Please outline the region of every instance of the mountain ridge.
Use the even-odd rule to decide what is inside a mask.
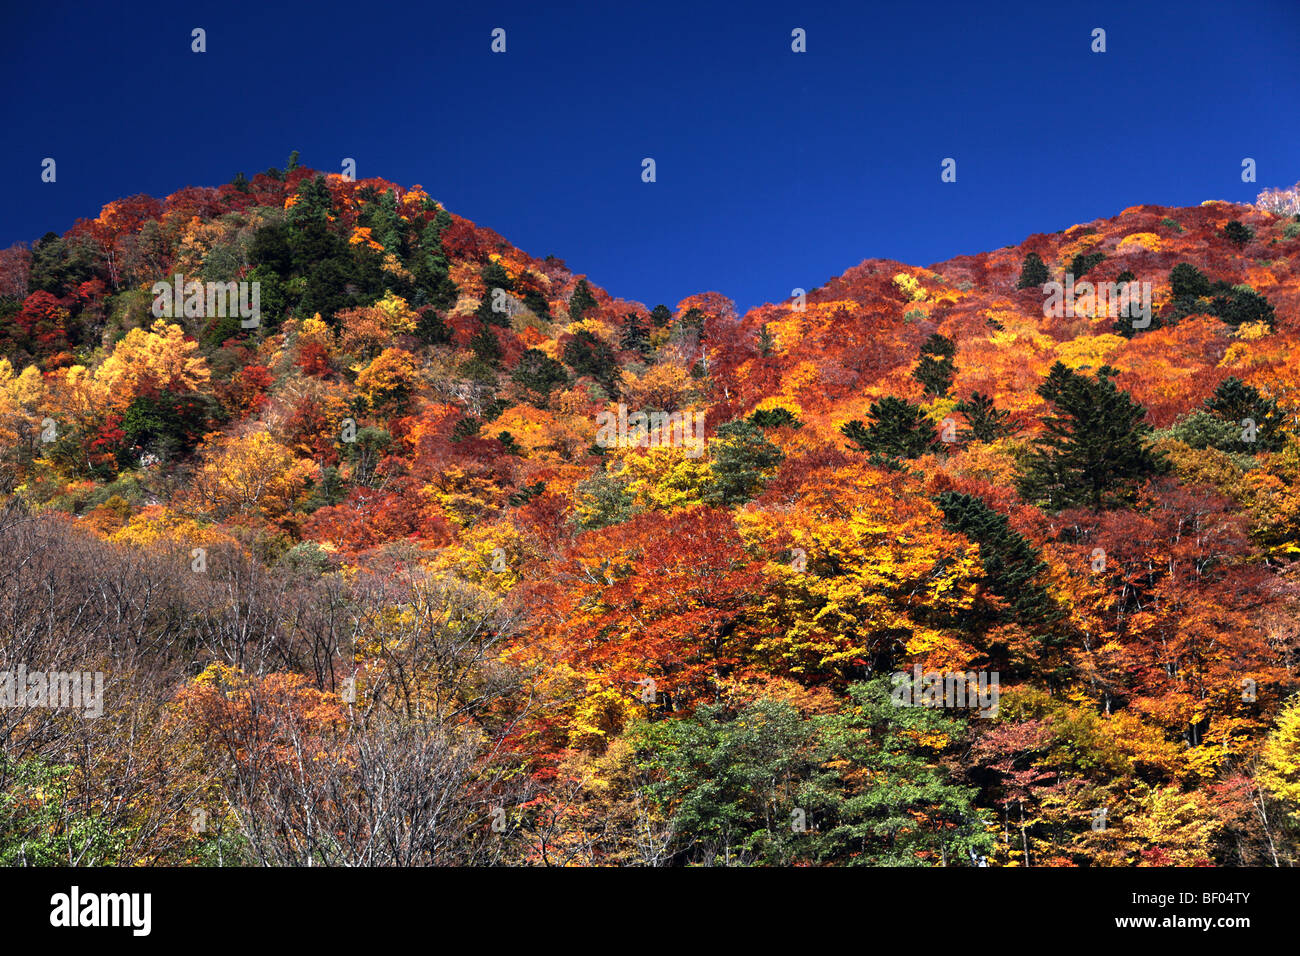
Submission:
[[[405,862],[943,865],[985,857],[995,865],[1247,865],[1300,861],[1300,563],[1300,216],[1262,205],[1142,206],[1003,248],[920,267],[871,258],[792,299],[746,311],[712,290],[648,310],[443,208],[421,188],[323,174],[291,164],[247,180],[113,202],[66,232],[0,255],[0,577],[15,583],[1,603],[0,673],[70,662],[104,674],[104,722],[35,708],[1,708],[0,809],[34,858],[61,852],[42,814],[52,776],[69,780],[67,809],[99,862],[262,861],[395,862],[375,847],[414,846]],[[1142,313],[1109,312],[1093,291],[1138,288]],[[392,787],[400,814],[376,815],[371,797]],[[215,832],[190,827],[195,806],[224,822]],[[86,796],[127,793],[101,813]]]

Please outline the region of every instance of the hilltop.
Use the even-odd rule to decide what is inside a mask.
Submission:
[[[1295,863],[1300,844],[1300,706],[1296,702],[1296,558],[1300,553],[1300,216],[1271,205],[1134,206],[1114,216],[926,267],[869,259],[806,294],[740,314],[722,293],[703,291],[671,306],[624,301],[553,256],[541,260],[444,207],[421,187],[327,175],[294,164],[220,186],[118,200],[66,232],[0,252],[0,571],[17,589],[4,608],[0,666],[76,660],[109,673],[108,720],[91,730],[4,712],[21,775],[0,778],[11,796],[29,796],[41,774],[72,765],[82,794],[118,787],[136,797],[96,816],[103,862],[210,860],[214,841],[176,820],[177,807],[207,801],[235,835],[222,852],[259,862],[300,863],[299,812],[275,798],[305,784],[290,753],[313,757],[306,784],[338,837],[313,849],[329,862],[375,862],[366,833],[424,827],[412,862],[761,862],[1076,865]],[[398,771],[408,811],[433,789],[456,794],[450,821],[370,816],[364,787]],[[924,673],[970,675],[971,703],[915,707]],[[1084,283],[1146,290],[1149,316],[1115,315],[1084,296]],[[485,840],[492,807],[506,808],[509,839]],[[1051,282],[1068,288],[1073,310],[1047,310]]]

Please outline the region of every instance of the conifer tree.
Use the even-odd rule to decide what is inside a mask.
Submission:
[[[870,406],[869,413],[870,422],[866,424],[856,419],[844,424],[840,429],[859,449],[892,458],[911,459],[932,451],[939,445],[939,438],[933,424],[921,408],[895,396],[888,396]]]
[[[945,398],[950,388],[955,374],[954,359],[957,347],[951,340],[935,332],[921,345],[919,362],[912,376],[923,385],[927,394]]]
[[[713,480],[704,496],[705,502],[714,506],[731,507],[749,500],[758,494],[767,478],[784,457],[779,448],[767,440],[760,428],[746,420],[736,420],[719,426],[711,443],[713,454]]]
[[[783,407],[773,407],[775,408],[760,409],[751,414],[748,420],[758,427],[762,429],[789,426],[797,429],[802,428],[803,424],[794,413]]]
[[[510,311],[497,311],[493,306],[498,304],[500,295],[510,293],[513,289],[513,284],[505,270],[499,263],[491,262],[481,270],[481,276],[484,283],[484,291],[475,315],[486,324],[506,327],[510,326]]]
[[[635,312],[628,312],[621,332],[620,345],[622,349],[635,352],[644,359],[648,359],[652,350],[650,344],[648,321]]]
[[[1285,419],[1275,400],[1266,398],[1255,388],[1233,376],[1220,382],[1215,393],[1203,403],[1208,412],[1242,430],[1243,439],[1240,450],[1248,453],[1277,451],[1283,446],[1285,439],[1281,427]]]
[[[480,324],[479,328],[470,341],[470,347],[477,359],[489,366],[494,366],[498,364],[502,355],[500,343],[496,335],[488,324]]]
[[[980,546],[980,556],[989,590],[1007,602],[1007,611],[993,616],[994,623],[1012,619],[1027,627],[1040,626],[1060,618],[1061,613],[1042,584],[1041,574],[1047,567],[1039,553],[1024,536],[1012,529],[1006,516],[993,509],[981,499],[968,494],[947,491],[940,494],[936,501],[944,515],[944,529],[958,532]]]
[[[1045,431],[1017,479],[1018,490],[1025,499],[1055,511],[1071,507],[1110,508],[1131,502],[1144,479],[1166,472],[1168,462],[1145,447],[1142,440],[1151,428],[1144,423],[1145,409],[1113,383],[1118,371],[1104,365],[1092,379],[1056,362],[1037,393],[1053,405],[1056,413],[1044,418]]]
[[[535,289],[529,289],[524,292],[523,301],[526,307],[535,315],[541,318],[550,318],[550,306],[545,296]]]
[[[1245,225],[1239,220],[1233,220],[1227,222],[1222,231],[1222,236],[1231,243],[1239,248],[1243,247],[1254,238],[1254,231]]]
[[[508,292],[513,291],[514,285],[504,267],[493,261],[484,266],[480,274],[485,286],[489,293],[495,288],[500,288]]]
[[[420,340],[429,345],[438,345],[450,343],[452,337],[451,330],[438,312],[432,308],[427,308],[421,312],[417,321],[415,333]]]
[[[1049,280],[1049,273],[1046,265],[1038,253],[1030,252],[1025,257],[1017,287],[1019,289],[1035,288],[1040,287]]]
[[[990,442],[1013,433],[1015,429],[1009,422],[1010,413],[995,409],[992,398],[975,391],[968,400],[959,401],[955,409],[964,416],[968,426],[960,437],[963,441],[973,439],[980,442]]]
[[[584,277],[578,281],[569,302],[569,311],[571,320],[575,322],[581,320],[586,312],[596,307],[598,303],[591,291],[587,281]]]
[[[568,384],[568,376],[563,365],[537,349],[528,349],[523,354],[511,375],[512,381],[527,393],[529,402],[538,407],[544,407],[552,391]]]
[[[450,216],[440,207],[435,218],[418,233],[418,244],[412,256],[412,270],[416,287],[415,299],[417,304],[427,303],[445,311],[454,305],[459,295],[459,290],[448,274],[450,270],[441,241],[442,234],[451,223]]]
[[[1102,253],[1081,253],[1074,256],[1067,270],[1076,282],[1082,278],[1096,266],[1105,260],[1106,256]]]
[[[290,222],[297,224],[307,220],[324,221],[333,210],[332,197],[323,175],[319,175],[313,178],[304,179],[299,185],[297,192],[298,201],[289,207],[288,218]]]
[[[1207,296],[1211,293],[1213,287],[1207,277],[1194,266],[1188,263],[1179,263],[1172,268],[1170,275],[1171,295],[1175,299],[1189,298],[1194,299]]]
[[[604,340],[597,337],[588,329],[580,329],[565,345],[562,352],[563,361],[579,376],[590,376],[598,381],[610,396],[617,396],[617,379],[618,367],[614,351]]]

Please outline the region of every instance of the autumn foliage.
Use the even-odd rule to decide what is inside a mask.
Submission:
[[[713,864],[1094,866],[1300,863],[1300,706],[1296,682],[1300,553],[1300,232],[1280,192],[1258,206],[1132,207],[1115,216],[925,268],[869,259],[799,300],[761,305],[742,316],[716,291],[655,308],[620,299],[554,258],[538,259],[444,208],[421,188],[322,174],[294,165],[219,187],[117,201],[71,230],[0,254],[0,667],[102,669],[112,691],[103,723],[33,708],[0,709],[0,858],[111,864]],[[153,316],[150,287],[177,274],[261,285],[262,321],[250,329],[224,316]],[[1046,310],[1043,284],[1086,272],[1087,282],[1151,283],[1152,321],[1138,324],[1084,301],[1069,315]],[[996,674],[996,711],[897,706],[895,674]]]

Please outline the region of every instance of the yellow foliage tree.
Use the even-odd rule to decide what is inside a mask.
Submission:
[[[357,393],[375,410],[381,412],[397,412],[403,410],[419,383],[418,367],[414,356],[404,349],[387,347],[367,365],[360,369],[355,385]]]
[[[685,449],[676,447],[656,447],[644,449],[630,449],[623,460],[621,476],[628,481],[627,489],[639,509],[668,510],[701,504],[713,476],[712,464],[704,458],[687,456]]]
[[[1278,717],[1276,727],[1266,740],[1261,755],[1260,783],[1280,801],[1285,804],[1293,817],[1300,822],[1300,694],[1290,699]]]
[[[149,332],[138,328],[129,331],[95,372],[94,381],[102,399],[113,409],[123,409],[131,403],[147,382],[173,392],[201,391],[209,384],[210,373],[206,360],[199,354],[197,342],[187,338],[180,326],[160,320],[155,321]]]
[[[787,673],[843,675],[862,662],[909,658],[928,667],[963,669],[975,653],[959,636],[930,622],[944,619],[957,620],[972,607],[981,570],[977,548],[960,536],[942,531],[942,515],[926,497],[894,488],[888,474],[863,465],[836,470],[821,468],[807,475],[786,501],[772,501],[763,508],[739,512],[738,523],[750,546],[771,556],[765,570],[770,583],[759,600],[757,617],[761,624],[752,644],[759,656]]]
[[[218,439],[205,448],[202,463],[192,478],[189,494],[196,505],[219,517],[260,515],[270,518],[279,517],[294,507],[304,492],[307,482],[318,472],[318,464],[299,458],[264,431],[255,431],[244,435]]]
[[[214,525],[185,516],[162,505],[152,505],[146,507],[129,519],[126,524],[109,535],[107,540],[139,547],[161,548],[168,547],[196,547],[211,548],[219,544],[230,543],[234,540],[223,533]]]
[[[623,400],[630,409],[660,410],[670,412],[678,410],[694,386],[687,368],[671,363],[663,363],[652,367],[639,375],[629,369],[624,369],[620,374],[621,393]]]

